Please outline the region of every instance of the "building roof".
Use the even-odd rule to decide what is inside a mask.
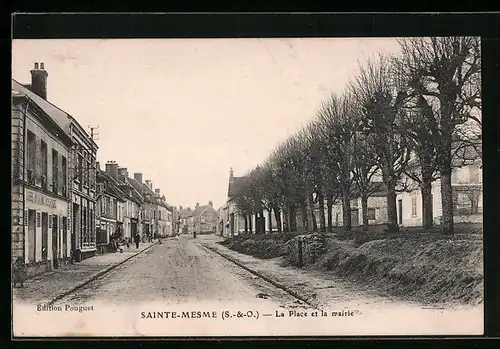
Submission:
[[[230,199],[239,196],[244,195],[245,190],[246,186],[248,183],[248,177],[244,176],[242,177],[234,177],[230,178],[229,182],[228,191],[228,198]]]
[[[209,205],[202,205],[204,206],[199,206],[194,209],[189,216],[196,217],[206,214],[204,213],[210,213],[214,215],[217,215],[217,213],[213,207]]]
[[[45,113],[70,137],[70,124],[74,124],[78,126],[82,130],[80,131],[87,135],[93,146],[97,149],[98,147],[94,140],[91,140],[90,137],[81,126],[75,118],[74,118],[68,113],[41,97],[37,94],[30,90],[31,85],[27,84],[23,85],[14,79],[12,79],[12,90],[17,92],[26,96],[31,100]]]
[[[117,198],[122,201],[125,201],[127,197],[126,193],[123,192],[118,186],[118,182],[113,178],[105,172],[101,170],[99,170],[98,169],[96,178],[98,182],[106,182],[106,187],[105,191],[109,194],[116,197]]]
[[[13,79],[12,80],[11,95],[13,99],[20,98],[22,99],[25,98],[35,104],[37,108],[41,113],[40,117],[48,122],[49,127],[53,130],[55,135],[65,142],[66,144],[71,145],[73,142],[69,134],[69,127],[67,130],[58,123],[56,119],[57,113],[54,114],[50,108],[43,108],[44,105],[49,103],[31,91],[24,86]],[[46,103],[40,102],[42,101]]]

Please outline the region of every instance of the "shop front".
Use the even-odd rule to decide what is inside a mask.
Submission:
[[[68,224],[69,200],[65,200],[57,196],[49,195],[42,191],[30,188],[26,188],[25,193],[25,202],[26,216],[25,225],[26,232],[25,237],[25,262],[27,265],[29,274],[35,274],[56,268],[68,262],[70,257],[70,252],[71,240]]]

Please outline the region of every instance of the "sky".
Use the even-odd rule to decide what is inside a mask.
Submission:
[[[399,49],[395,39],[355,38],[281,39],[101,39],[13,40],[12,77],[22,83],[30,83],[34,62],[43,62],[48,73],[47,88],[48,100],[74,117],[86,129],[97,127],[98,160],[103,170],[106,162],[111,160],[128,169],[131,178],[135,172],[143,173],[143,180],[151,180],[154,188],[159,188],[171,205],[185,207],[213,203],[216,209],[226,202],[230,167],[238,177],[263,162],[276,146],[313,118],[321,102],[334,93],[342,93],[349,80],[358,73],[358,62],[380,52],[393,53]]]

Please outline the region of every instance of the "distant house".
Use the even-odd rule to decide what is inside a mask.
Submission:
[[[190,233],[195,232],[199,234],[204,234],[215,233],[217,229],[218,223],[218,216],[217,212],[213,207],[213,203],[210,201],[208,205],[201,206],[197,203],[194,210],[189,214],[188,219],[188,228]]]
[[[178,214],[179,226],[179,233],[186,234],[190,233],[189,232],[189,219],[191,216],[192,211],[190,207],[185,208],[181,206],[180,205]]]
[[[98,224],[96,227],[97,250],[101,253],[108,251],[106,247],[110,242],[112,236],[117,233],[123,233],[123,218],[119,209],[126,200],[126,194],[120,189],[115,179],[109,174],[110,168],[108,167],[108,173],[99,169],[97,171],[97,206]]]
[[[454,207],[454,223],[482,223],[482,168],[477,164],[472,163],[452,169],[452,183]],[[422,197],[418,183],[413,182],[403,191],[400,187],[396,199],[396,204],[398,219],[398,225],[402,227],[413,227],[422,226],[423,222],[422,211]],[[379,183],[379,189],[368,198],[368,213],[369,225],[387,224],[387,194],[383,183]],[[442,215],[440,179],[432,183],[433,221],[436,226],[441,222]],[[353,192],[351,202],[351,226],[356,227],[362,225],[362,215],[361,200],[358,194]],[[339,227],[343,226],[342,215],[342,203],[338,200],[333,207],[333,225]]]
[[[264,221],[265,232],[269,232],[270,230],[277,231],[278,229],[274,213],[270,215],[268,211],[264,209],[262,218],[257,214],[245,215],[243,214],[237,204],[237,199],[244,196],[248,180],[246,176],[239,177],[235,177],[231,167],[228,185],[228,192],[226,204],[221,209],[222,213],[219,215],[222,219],[223,229],[222,235],[229,236],[243,232],[246,230],[250,232],[257,232],[259,219]],[[283,215],[280,211],[281,218],[281,222],[284,222]]]

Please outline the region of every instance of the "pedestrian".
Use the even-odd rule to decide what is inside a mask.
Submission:
[[[138,233],[136,233],[135,238],[134,236],[136,247],[137,250],[139,248],[140,238],[140,234]]]
[[[14,287],[19,283],[21,288],[25,288],[24,287],[23,283],[26,276],[26,270],[24,262],[22,257],[16,257],[18,258],[14,261],[12,269],[13,273],[13,279]]]

